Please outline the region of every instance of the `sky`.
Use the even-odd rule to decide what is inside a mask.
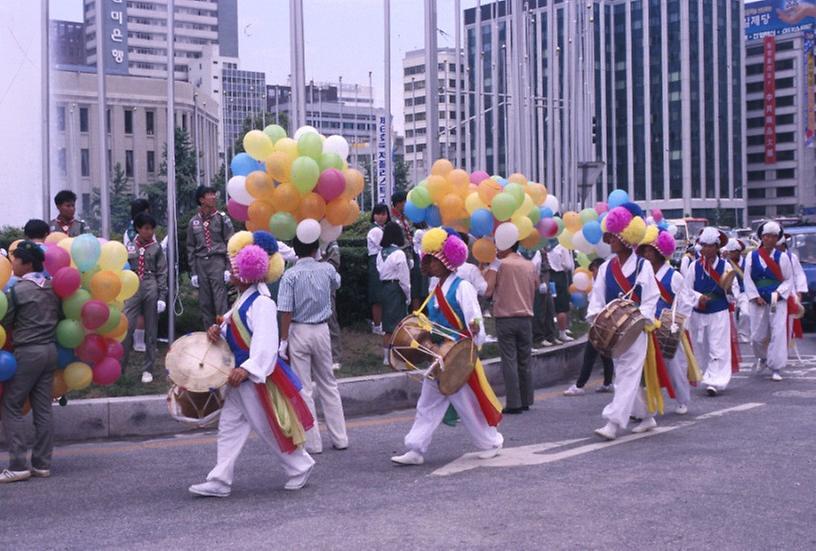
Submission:
[[[342,76],[343,82],[367,86],[371,71],[375,92],[375,105],[382,106],[384,102],[384,17],[382,0],[304,0],[305,81],[336,82]],[[240,68],[265,72],[268,84],[286,83],[290,72],[289,27],[289,0],[238,0]],[[424,48],[423,0],[391,0],[391,103],[395,128],[401,132],[403,124],[402,58],[407,51]],[[455,0],[437,0],[438,47],[455,47]],[[52,19],[82,20],[82,0],[49,0]],[[462,10],[476,5],[476,0],[461,0]]]

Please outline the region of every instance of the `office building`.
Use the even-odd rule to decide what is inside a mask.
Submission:
[[[85,32],[85,28],[84,23],[78,22],[58,20],[50,20],[50,53],[52,64],[65,65],[86,65]]]

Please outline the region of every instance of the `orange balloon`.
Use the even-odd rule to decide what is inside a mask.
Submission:
[[[341,196],[328,203],[326,207],[326,219],[333,225],[344,225],[350,214],[351,210],[351,201],[347,198]]]
[[[520,241],[520,244],[527,249],[534,249],[540,240],[540,236],[538,231],[534,227],[526,238]]]
[[[443,223],[446,219],[450,222],[464,210],[464,202],[460,196],[454,193],[446,194],[439,203],[440,212],[443,218]]]
[[[453,191],[453,187],[444,177],[437,175],[431,175],[427,180],[427,188],[433,203],[439,205],[444,197]]]
[[[300,203],[301,199],[300,193],[299,193],[292,183],[283,183],[276,188],[272,198],[271,204],[273,204],[278,211],[289,212],[291,213],[296,211]]]
[[[569,211],[564,213],[563,217],[563,221],[566,228],[567,229],[572,232],[575,233],[581,229],[582,223],[580,216],[577,212]]]
[[[485,238],[481,238],[473,243],[472,253],[474,257],[477,260],[482,263],[489,263],[495,260],[497,251],[495,245],[491,239]]]
[[[106,303],[114,301],[119,294],[122,288],[122,282],[117,273],[110,270],[102,270],[95,273],[91,278],[89,287],[91,295],[94,299],[100,300]]]
[[[109,332],[103,334],[103,336],[114,339],[118,339],[126,334],[128,328],[128,324],[127,317],[121,312],[119,322],[115,328]]]
[[[22,243],[23,239],[17,239],[10,244],[7,252],[8,252],[9,255],[13,254],[15,250],[16,250],[20,243]]]
[[[356,201],[350,199],[349,204],[349,213],[343,225],[350,225],[357,221],[360,217],[361,211],[360,207]]]
[[[248,206],[248,218],[253,221],[253,223],[262,227],[266,227],[270,218],[275,212],[274,206],[269,202],[261,200],[255,200]]]
[[[280,182],[289,182],[291,177],[291,169],[292,159],[284,152],[280,151],[276,151],[265,160],[267,174],[272,178]]]
[[[310,218],[316,220],[320,220],[325,216],[326,210],[326,202],[321,196],[313,192],[308,192],[301,200],[298,211],[300,219]]]
[[[259,170],[251,173],[246,177],[246,187],[248,192],[256,199],[271,199],[275,190],[274,183],[271,177],[265,172]]]
[[[529,182],[527,186],[526,191],[533,201],[534,205],[538,206],[542,205],[545,200],[547,196],[547,191],[545,186],[541,184],[533,182]]]
[[[518,183],[523,187],[527,186],[528,182],[527,178],[523,174],[519,173],[512,173],[508,178],[508,182]]]
[[[345,169],[343,172],[346,184],[343,195],[350,199],[357,197],[363,191],[365,186],[364,177],[362,173],[355,169]]]
[[[60,232],[52,232],[45,238],[44,242],[47,244],[57,243],[63,239],[68,237],[66,233]]]
[[[438,175],[444,177],[454,169],[453,164],[449,160],[445,159],[439,159],[433,163],[431,170],[431,175]]]
[[[4,256],[0,255],[0,289],[7,283],[10,278],[12,274],[12,266],[10,261]]]
[[[269,231],[269,228],[267,224],[259,224],[249,218],[245,223],[246,229],[251,232],[258,231]]]
[[[478,184],[478,190],[479,196],[483,203],[491,206],[493,197],[502,191],[501,185],[490,177]]]

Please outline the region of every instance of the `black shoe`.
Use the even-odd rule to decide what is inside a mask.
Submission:
[[[523,405],[521,409],[524,411],[528,411],[530,410],[530,406],[529,405],[525,405],[524,407]]]
[[[523,412],[523,408],[520,407],[516,408],[510,408],[506,407],[502,410],[502,414],[520,414]]]
[[[712,386],[707,386],[706,391],[707,395],[711,397],[717,396],[718,392],[716,388]]]
[[[333,449],[337,450],[338,451],[344,451],[348,449],[348,445],[341,447],[334,444],[332,444]]]

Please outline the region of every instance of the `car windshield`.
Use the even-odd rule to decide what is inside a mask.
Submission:
[[[812,233],[795,235],[793,237],[793,251],[798,255],[801,262],[816,264],[816,232]]]
[[[707,224],[703,221],[691,221],[691,220],[687,222],[688,230],[688,234],[695,236],[699,234],[699,233]]]
[[[677,224],[679,225],[676,225],[675,239],[679,241],[686,241],[687,239],[686,227],[683,225]]]

